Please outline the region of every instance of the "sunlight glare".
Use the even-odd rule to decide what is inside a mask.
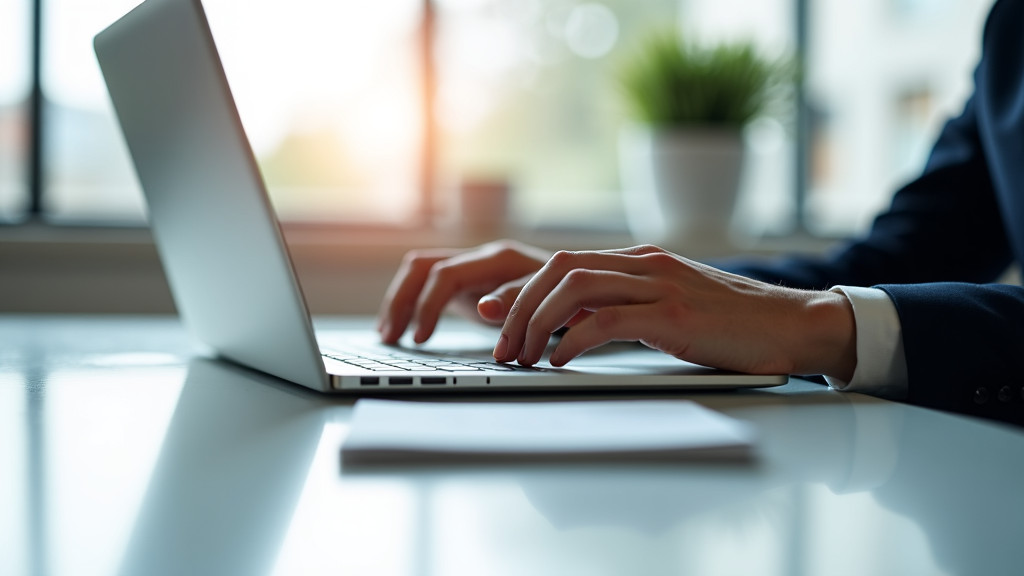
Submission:
[[[241,115],[258,156],[274,149],[297,122],[310,122],[310,111],[341,110],[359,100],[365,100],[368,89],[388,91],[400,89],[409,80],[405,77],[395,86],[375,81],[383,69],[393,68],[389,61],[395,36],[408,36],[415,29],[417,13],[415,0],[384,3],[340,3],[315,0],[297,0],[286,3],[269,1],[209,0],[205,5]],[[345,116],[339,112],[331,115],[336,120]],[[331,123],[331,118],[320,117],[320,122]],[[378,95],[369,99],[379,105]]]
[[[613,11],[603,4],[597,3],[588,3],[575,6],[569,14],[564,33],[566,42],[571,51],[579,56],[589,59],[598,59],[609,53],[614,47],[618,39],[619,29],[618,20]]]
[[[3,70],[0,74],[0,104],[16,101],[26,95],[28,83],[28,58],[29,44],[27,34],[28,27],[22,24],[28,22],[28,3],[15,0],[0,0],[0,52],[4,59]]]

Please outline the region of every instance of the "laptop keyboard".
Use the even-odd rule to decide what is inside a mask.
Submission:
[[[407,354],[398,351],[382,353],[368,352],[358,352],[322,351],[323,356],[347,364],[366,370],[379,372],[410,371],[420,372],[429,371],[452,373],[477,372],[486,370],[491,371],[513,371],[516,369],[504,364],[474,361],[459,361],[448,358],[432,358]]]

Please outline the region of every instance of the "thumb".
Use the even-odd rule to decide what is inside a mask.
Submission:
[[[485,295],[478,300],[477,307],[478,313],[485,322],[499,324],[504,323],[508,313],[523,287],[525,281],[521,280],[517,280],[503,285],[491,292]]]

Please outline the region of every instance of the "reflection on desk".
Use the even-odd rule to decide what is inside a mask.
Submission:
[[[798,379],[779,389],[684,396],[754,424],[760,432],[760,455],[753,467],[705,464],[443,467],[352,471],[340,467],[338,449],[346,433],[353,400],[323,396],[235,366],[199,357],[174,319],[7,317],[0,325],[0,510],[1,574],[681,574],[1020,574],[1015,544],[1024,534],[1024,501],[1015,491],[1024,468],[1024,435],[1020,430],[855,395],[844,395]],[[571,396],[518,396],[517,401],[551,401]],[[447,401],[484,401],[480,395]]]

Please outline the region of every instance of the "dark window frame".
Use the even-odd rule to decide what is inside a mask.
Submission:
[[[28,110],[29,120],[28,143],[28,172],[27,179],[29,198],[27,217],[31,220],[43,219],[44,161],[43,125],[45,121],[44,98],[42,87],[42,0],[32,0],[30,51],[30,88]]]

